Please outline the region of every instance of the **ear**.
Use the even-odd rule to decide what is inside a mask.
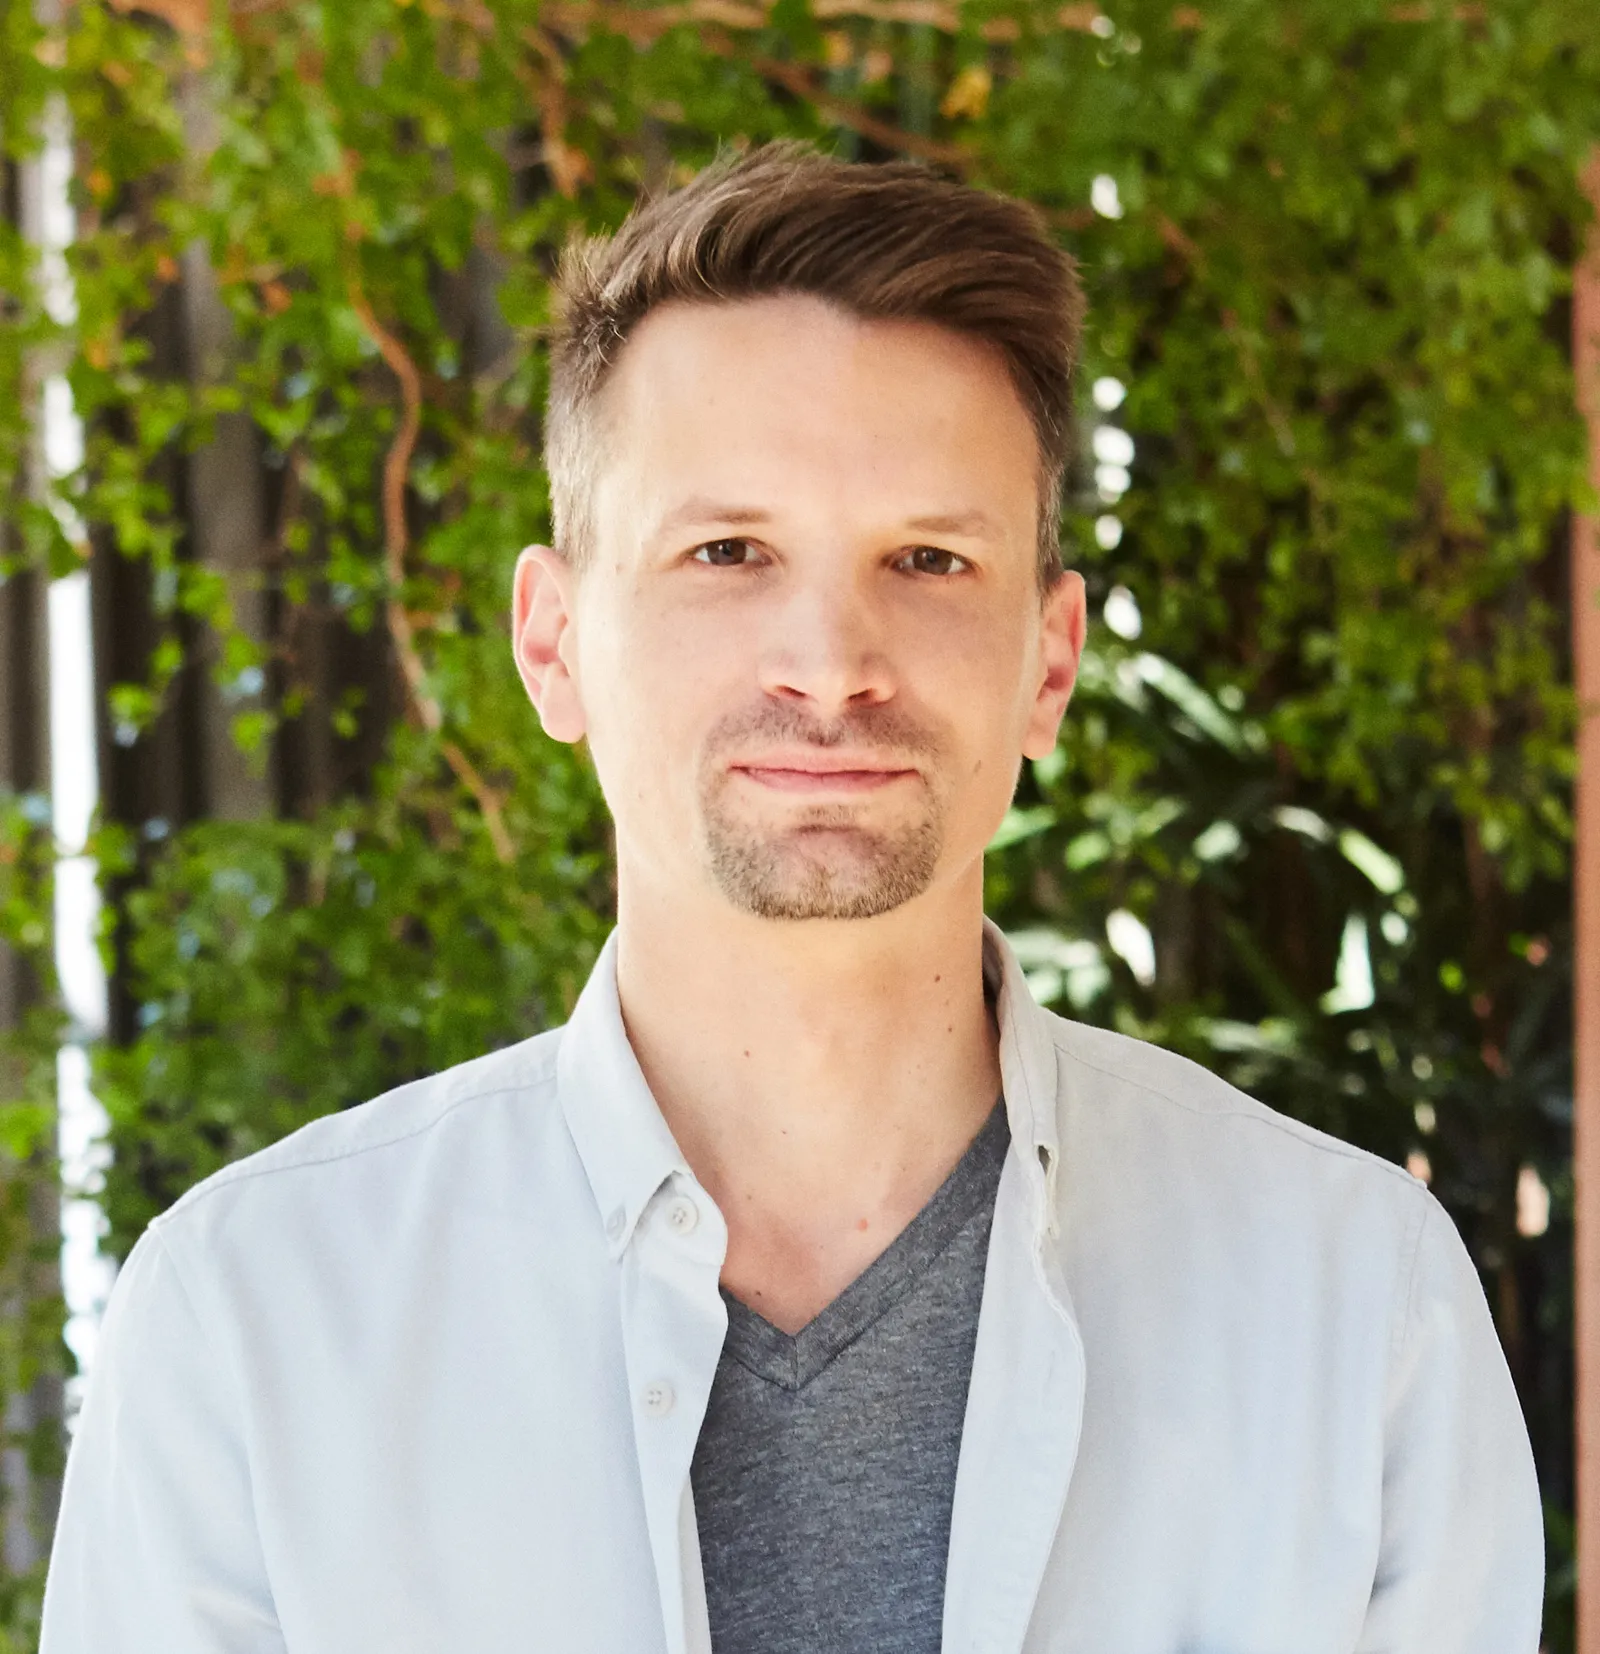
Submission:
[[[570,562],[548,547],[535,545],[522,550],[515,567],[512,612],[513,650],[518,672],[548,736],[570,744],[581,740],[587,729],[576,676],[575,582]]]
[[[1040,623],[1041,679],[1030,714],[1022,746],[1023,756],[1032,759],[1042,758],[1054,750],[1061,722],[1075,684],[1086,634],[1086,597],[1083,579],[1076,571],[1064,571],[1044,598]]]

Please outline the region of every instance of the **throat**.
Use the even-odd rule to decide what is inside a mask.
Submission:
[[[895,1169],[875,1201],[850,1200],[848,1190],[786,1191],[771,1198],[718,1197],[728,1223],[729,1243],[720,1282],[725,1293],[770,1326],[789,1336],[797,1335],[849,1295],[892,1254],[905,1251],[933,1216],[950,1212],[997,1175],[1008,1135],[1003,1103],[994,1100],[940,1153]]]
[[[689,1168],[717,1205],[729,1229],[723,1286],[776,1326],[793,1331],[825,1307],[897,1239],[948,1177],[991,1113],[1000,1090],[999,1036],[985,981],[981,917],[975,906],[970,921],[903,936],[896,927],[856,935],[771,934],[769,925],[739,927],[701,948],[685,947],[683,928],[639,924],[634,908],[620,909],[617,989],[627,1035],[647,1084]]]

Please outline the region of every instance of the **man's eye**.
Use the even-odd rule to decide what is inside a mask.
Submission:
[[[694,560],[716,567],[737,567],[753,561],[753,548],[748,540],[737,538],[713,540],[697,548],[692,555]]]
[[[902,566],[909,566],[913,572],[938,576],[949,575],[969,566],[964,558],[945,549],[924,546],[915,548],[901,559]]]

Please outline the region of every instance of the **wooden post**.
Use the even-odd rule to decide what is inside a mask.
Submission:
[[[216,416],[211,439],[188,456],[186,518],[192,556],[225,580],[235,621],[254,643],[267,642],[267,602],[260,580],[268,526],[258,437],[248,413],[232,412]],[[197,639],[200,673],[194,686],[201,716],[190,761],[200,767],[206,814],[224,820],[255,819],[270,813],[270,786],[245,757],[232,737],[231,715],[265,705],[265,678],[258,687],[222,691],[210,680],[217,653],[216,638]],[[190,382],[197,388],[224,382],[239,352],[235,329],[204,246],[198,239],[183,250],[181,259],[182,353]],[[212,70],[195,70],[176,93],[191,159],[201,165],[217,145],[219,90]]]
[[[1574,678],[1580,713],[1574,866],[1575,897],[1574,932],[1575,1017],[1574,1080],[1576,1452],[1578,1583],[1578,1654],[1600,1654],[1600,515],[1580,515],[1575,519],[1572,540]],[[1600,232],[1592,232],[1574,277],[1574,355],[1580,405],[1589,423],[1590,482],[1600,489]],[[1600,212],[1600,151],[1593,153],[1585,172],[1585,189]]]

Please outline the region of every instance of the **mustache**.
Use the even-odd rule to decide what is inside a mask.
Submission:
[[[832,720],[819,719],[794,704],[771,702],[724,715],[712,727],[705,750],[713,758],[729,750],[763,745],[806,745],[825,750],[843,747],[869,749],[875,753],[929,759],[942,755],[945,744],[936,731],[891,702],[852,709]]]

